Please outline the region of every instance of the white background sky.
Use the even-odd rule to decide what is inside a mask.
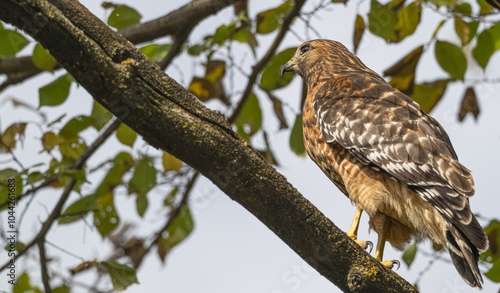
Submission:
[[[140,284],[130,286],[125,292],[262,292],[266,293],[303,292],[341,292],[335,286],[312,269],[283,242],[244,208],[230,199],[204,178],[195,185],[190,204],[195,223],[195,229],[188,239],[170,253],[164,266],[153,252],[144,262],[138,274]],[[498,217],[500,202],[497,190],[499,157],[495,155],[500,148],[499,119],[500,99],[496,96],[500,86],[493,84],[477,83],[475,88],[478,96],[481,113],[477,122],[470,115],[460,124],[457,117],[465,87],[453,82],[432,114],[446,129],[463,164],[472,170],[476,184],[476,196],[471,199],[472,210],[486,218]],[[272,106],[264,95],[257,91],[263,112],[264,126],[270,134],[272,148],[280,165],[277,169],[307,198],[344,231],[348,230],[355,209],[310,159],[297,157],[288,149],[289,130],[278,131],[279,125],[272,111]],[[380,73],[419,45],[427,42],[442,16],[425,8],[417,32],[399,44],[388,46],[379,38],[366,33],[357,54],[367,66]],[[103,260],[109,255],[109,247],[103,243],[97,231],[80,222],[72,225],[52,227],[47,240],[87,260]],[[356,5],[363,14],[369,10],[369,1],[352,1],[346,6],[337,4],[319,13],[313,20],[312,24],[322,37],[340,41],[352,50],[352,38]],[[39,117],[26,110],[13,108],[11,103],[5,101],[13,97],[38,107],[38,88],[52,81],[55,77],[49,73],[44,73],[26,83],[11,87],[0,94],[0,126],[3,130],[15,121],[41,121]],[[423,277],[419,285],[421,292],[477,292],[464,283],[450,262],[448,253],[442,253],[441,258]],[[27,243],[36,232],[61,194],[61,189],[48,189],[36,195],[21,225],[21,240]],[[90,115],[92,100],[86,91],[73,85],[69,98],[62,106],[42,109],[50,121],[65,113],[67,119],[77,114]],[[140,11],[145,21],[161,16],[183,5],[189,1],[162,1],[142,0],[124,2]],[[41,133],[35,127],[29,126],[23,150],[16,153],[26,167],[47,160],[46,155],[39,154]],[[150,193],[150,209],[135,231],[141,236],[163,225],[161,210],[157,206],[161,205],[165,190]],[[233,19],[233,10],[229,7],[199,24],[189,39],[191,44],[199,42],[221,24],[227,24]],[[202,75],[205,71],[184,54],[166,72],[186,87],[194,74]],[[430,81],[448,76],[435,62],[433,46],[426,50],[417,68],[417,82]],[[296,77],[292,85],[275,93],[284,102],[288,124],[292,125],[299,108],[301,81]],[[114,198],[122,223],[140,220],[135,209],[135,198],[127,197],[123,190]],[[48,255],[55,258],[51,263],[51,269],[63,274],[82,261],[48,246]],[[396,273],[413,283],[432,258],[419,252],[409,271],[404,263]],[[297,46],[308,39],[303,22],[296,20],[292,29],[298,34],[288,34],[279,50]],[[127,149],[113,137],[89,161],[89,166],[94,166],[112,153]],[[18,273],[25,269],[39,282],[38,250],[34,249],[32,253],[19,262]],[[280,5],[278,0],[249,0],[250,15]],[[438,39],[459,44],[451,19],[438,35]],[[479,79],[483,77],[482,69],[468,56],[467,79]],[[376,243],[377,235],[368,231],[368,218],[364,214],[361,223],[359,239],[366,239]],[[237,54],[247,72],[255,61],[244,45]],[[82,1],[97,17],[104,18],[107,14],[100,6],[101,1]],[[499,55],[494,55],[486,72],[490,78],[498,75]],[[262,56],[274,38],[274,34],[259,39],[258,56]],[[402,253],[387,245],[385,259],[401,259]],[[497,292],[499,285],[485,279],[485,292]],[[10,291],[4,271],[0,276],[0,290]],[[234,90],[241,91],[247,80],[235,79]],[[76,280],[86,283],[94,282],[89,274],[83,274]],[[88,129],[85,134],[91,142],[99,133]],[[304,10],[309,11],[320,1],[310,0]],[[418,247],[431,254],[430,241]],[[135,149],[146,149],[143,140],[135,142]],[[95,184],[102,180],[98,174],[88,178]],[[207,104],[212,108],[223,109],[217,101]],[[32,46],[23,50],[20,55],[31,54]],[[88,195],[93,189],[90,185],[84,188]],[[255,144],[262,145],[262,138],[255,138]],[[0,222],[5,230],[5,212]],[[4,263],[6,255],[1,253],[0,260]],[[23,202],[19,212],[27,207]],[[158,43],[165,43],[170,41],[166,38]],[[74,194],[69,203],[78,198]],[[310,38],[318,38],[311,32]]]

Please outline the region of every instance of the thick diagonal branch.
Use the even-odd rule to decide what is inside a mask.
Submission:
[[[345,292],[415,292],[412,286],[396,274],[384,267],[364,251],[303,197],[250,146],[234,132],[224,116],[206,108],[181,86],[137,50],[131,43],[104,24],[76,1],[62,0],[38,0],[24,1],[20,4],[13,0],[0,0],[0,18],[21,28],[25,26],[22,19],[29,19],[36,15],[47,19],[42,30],[28,32],[46,48],[69,73],[98,101],[153,145],[167,151],[190,165],[211,180],[224,192],[251,212],[319,272]]]

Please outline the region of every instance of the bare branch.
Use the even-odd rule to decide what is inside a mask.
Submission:
[[[281,43],[287,31],[288,31],[292,21],[299,14],[301,9],[305,2],[305,0],[296,0],[294,5],[286,15],[284,18],[279,30],[273,42],[266,53],[258,63],[254,66],[251,74],[248,78],[248,82],[240,100],[237,105],[230,117],[228,119],[230,123],[234,122],[237,117],[241,111],[245,103],[249,97],[252,92],[253,88],[258,76],[268,63],[274,55],[278,47]]]
[[[45,248],[44,237],[43,237],[39,239],[37,243],[39,248],[39,252],[41,269],[41,275],[44,286],[45,292],[47,293],[51,293],[52,291],[49,280],[50,278],[48,273],[47,262],[46,253]]]

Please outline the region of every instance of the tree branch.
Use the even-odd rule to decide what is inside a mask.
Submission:
[[[123,28],[117,31],[131,42],[136,44],[154,40],[154,39],[169,35],[177,35],[187,27],[193,28],[201,21],[207,17],[218,12],[229,5],[242,1],[243,0],[193,0],[184,6],[163,16],[153,20]],[[0,85],[0,92],[9,85],[21,82],[30,77],[42,72],[33,64],[31,56],[23,56],[21,57],[16,57],[0,59],[0,74],[6,74],[11,75],[7,81]],[[37,23],[28,18],[24,23],[30,22]]]
[[[45,247],[45,237],[43,237],[39,239],[37,243],[39,248],[39,252],[41,269],[41,275],[44,286],[45,292],[48,293],[52,293],[52,291],[49,280],[50,278],[48,273],[47,262]]]
[[[383,266],[348,237],[301,195],[244,140],[233,131],[226,118],[219,113],[206,108],[181,86],[162,71],[122,36],[111,29],[76,1],[64,0],[30,0],[19,3],[13,0],[0,0],[0,19],[27,31],[50,52],[56,59],[94,98],[147,140],[151,145],[169,152],[193,167],[211,180],[224,192],[256,216],[313,267],[345,292],[417,292],[412,286],[396,274]],[[33,32],[22,21],[35,15],[46,18],[44,29]]]

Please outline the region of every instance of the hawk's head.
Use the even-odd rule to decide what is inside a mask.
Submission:
[[[285,72],[294,72],[300,75],[309,86],[316,82],[341,76],[346,74],[359,73],[370,73],[383,80],[380,76],[367,67],[353,54],[344,46],[340,43],[335,41],[323,39],[309,41],[304,43],[298,47],[293,57],[282,67],[281,74]]]

